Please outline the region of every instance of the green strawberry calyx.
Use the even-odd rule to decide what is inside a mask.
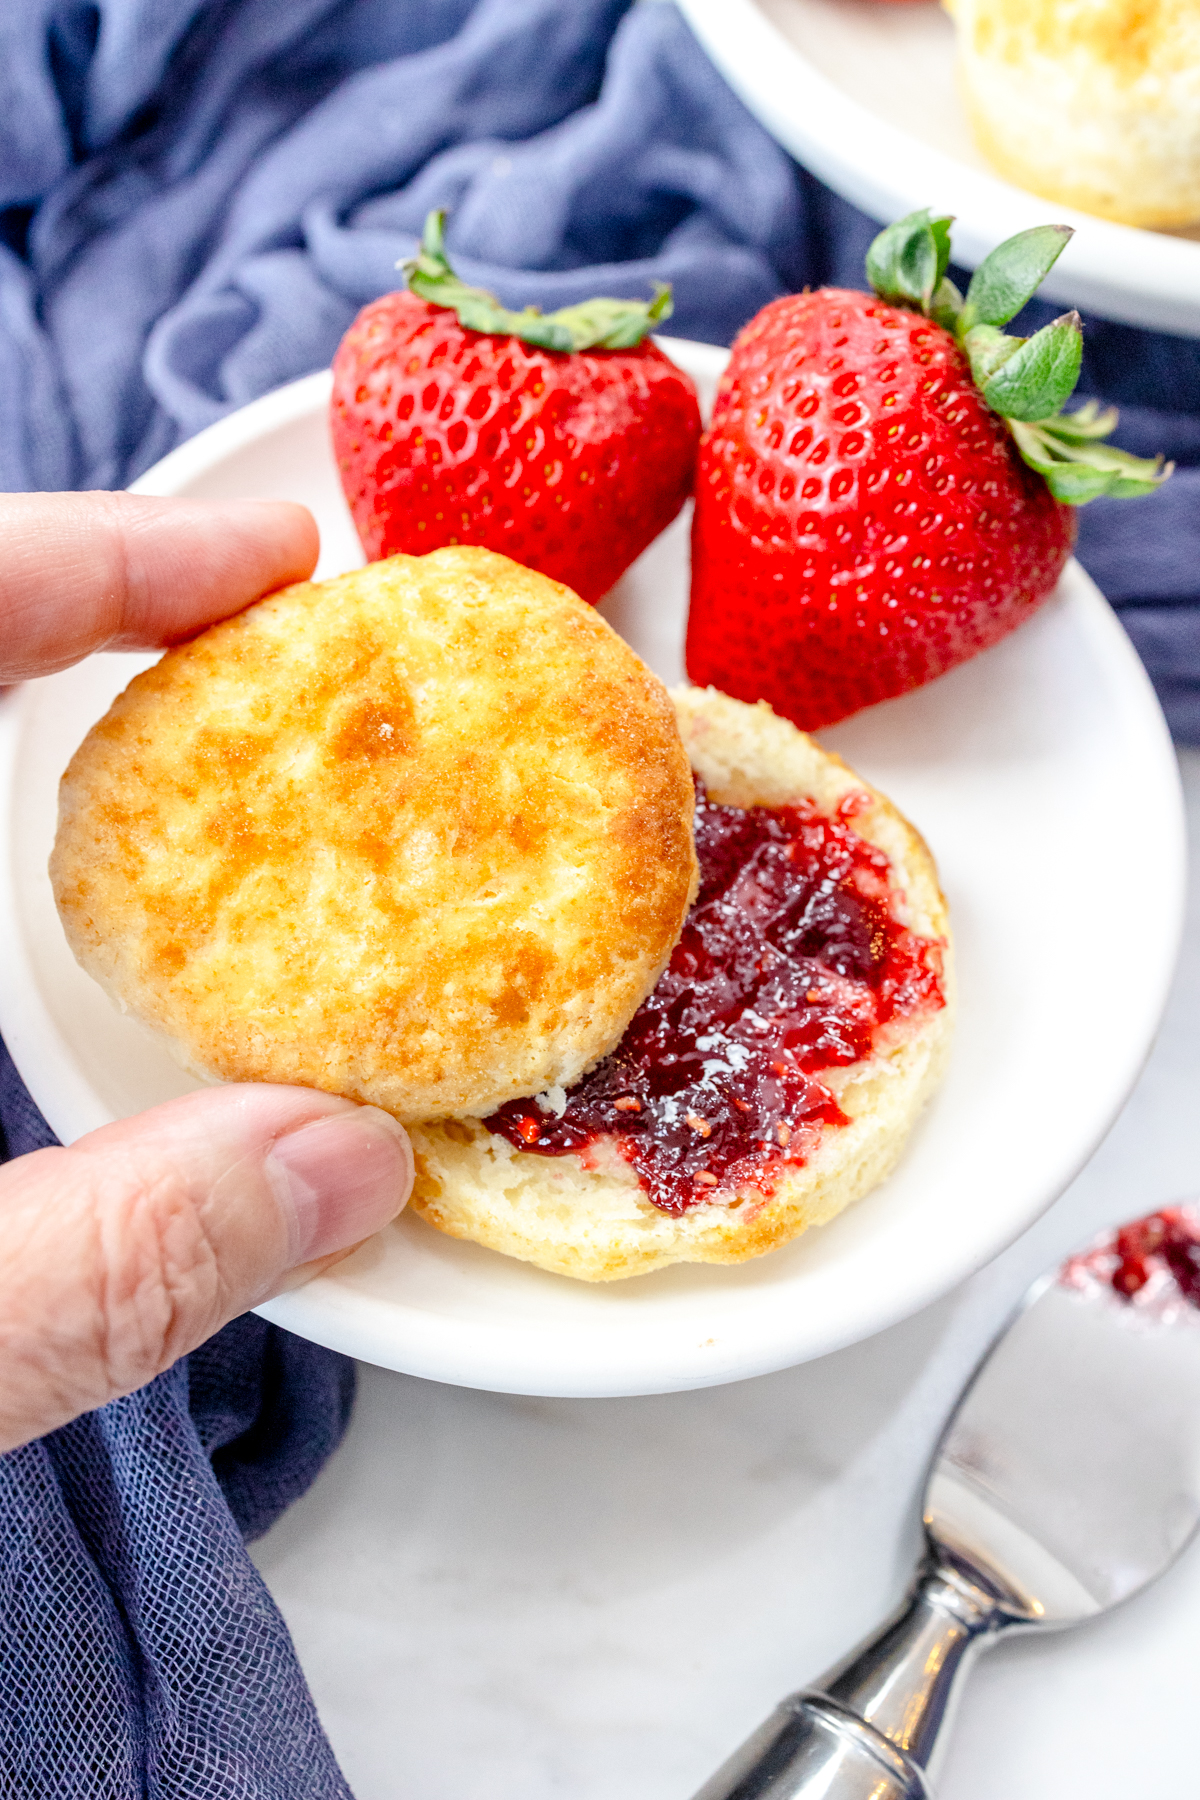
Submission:
[[[1173,465],[1134,456],[1103,442],[1117,425],[1118,412],[1091,401],[1070,414],[1061,410],[1078,382],[1082,358],[1082,325],[1077,311],[1066,313],[1026,339],[1002,331],[1034,294],[1073,234],[1071,227],[1050,224],[1026,230],[1000,244],[976,268],[964,297],[948,277],[951,218],[923,209],[884,229],[869,246],[866,262],[868,278],[880,298],[921,311],[952,334],[967,355],[975,383],[988,407],[1004,418],[1023,462],[1043,476],[1056,499],[1076,506],[1101,496],[1133,498],[1153,492],[1171,473]]]
[[[511,336],[553,351],[576,352],[591,349],[634,349],[673,309],[670,285],[655,282],[654,298],[646,302],[601,297],[545,315],[532,306],[520,311],[507,310],[491,292],[465,284],[454,272],[444,250],[445,211],[435,210],[427,215],[419,255],[397,265],[404,272],[409,289],[427,302],[454,311],[462,325],[479,332]]]

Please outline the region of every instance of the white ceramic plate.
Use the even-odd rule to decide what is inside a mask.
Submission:
[[[1200,229],[1179,234],[1141,230],[1080,213],[1011,185],[993,172],[975,147],[954,81],[954,25],[936,0],[889,5],[876,0],[678,0],[697,36],[736,92],[777,140],[836,191],[882,222],[927,205],[955,215],[954,259],[973,268],[996,244],[1019,230],[1051,220],[1075,225],[1077,234],[1042,287],[1047,296],[1124,322],[1200,337]]]
[[[414,1218],[387,1230],[333,1272],[261,1309],[289,1329],[372,1362],[443,1381],[512,1392],[576,1396],[645,1393],[717,1383],[785,1367],[861,1338],[920,1308],[993,1256],[1056,1197],[1110,1125],[1147,1052],[1167,991],[1182,919],[1184,833],[1175,757],[1149,681],[1116,620],[1088,578],[1072,565],[1058,593],[1020,633],[921,692],[875,708],[825,737],[899,804],[930,840],[951,906],[960,963],[961,1017],[951,1072],[889,1182],[835,1223],[739,1269],[679,1268],[601,1287],[578,1284],[441,1236]],[[16,691],[0,701],[0,941],[11,947],[0,993],[0,1026],[39,1105],[64,1140],[195,1085],[141,1028],[116,1012],[67,951],[45,873],[54,827],[56,782],[74,747],[145,658],[109,654]],[[324,574],[361,562],[326,437],[327,373],[270,394],[199,435],[142,478],[140,491],[205,497],[286,496],[307,502],[321,523]],[[667,680],[679,680],[687,579],[686,524],[681,519],[649,550],[604,606],[608,617]],[[710,395],[726,353],[678,342],[673,352]]]

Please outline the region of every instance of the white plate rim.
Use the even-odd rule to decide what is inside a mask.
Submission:
[[[1041,288],[1044,295],[1118,321],[1193,337],[1200,337],[1200,243],[1107,220],[1041,198],[931,146],[871,112],[820,72],[752,0],[677,0],[697,38],[740,99],[780,143],[837,192],[881,222],[890,222],[925,204],[955,214],[954,260],[972,269],[999,243],[1018,231],[1052,220],[1075,226],[1076,235]]]
[[[738,1341],[666,1345],[650,1379],[643,1349],[606,1334],[603,1357],[584,1370],[564,1356],[558,1368],[547,1369],[545,1327],[488,1321],[481,1327],[352,1292],[327,1277],[263,1305],[260,1314],[318,1343],[418,1376],[506,1392],[577,1397],[668,1391],[727,1382],[793,1365],[873,1334],[926,1306],[988,1261],[1040,1215],[1082,1167],[1115,1118],[1149,1050],[1167,996],[1183,926],[1185,859],[1182,792],[1173,747],[1149,679],[1113,612],[1085,574],[1074,566],[1071,604],[1094,650],[1113,673],[1123,707],[1142,735],[1149,766],[1156,772],[1146,794],[1146,812],[1153,816],[1162,858],[1159,927],[1150,944],[1135,1005],[1127,1011],[1125,1053],[1092,1095],[1090,1121],[1055,1165],[1046,1167],[1023,1209],[976,1238],[968,1255],[943,1243],[926,1256],[923,1280],[910,1282],[889,1306],[875,1295],[842,1311],[836,1331],[820,1323],[806,1332],[802,1321],[773,1336],[759,1335],[751,1354]],[[92,1104],[83,1074],[67,1055],[65,1067],[57,1033],[42,1007],[33,973],[19,958],[0,987],[0,1027],[38,1105],[53,1119]],[[212,426],[165,459],[136,485],[144,493],[176,490],[256,439],[327,404],[330,376],[323,370],[273,392]],[[26,698],[19,689],[0,699],[0,772],[7,770],[19,742]],[[17,900],[6,854],[0,874],[0,941],[21,942]],[[11,780],[0,779],[0,847],[9,845],[13,828]],[[715,374],[727,354],[710,346],[690,346]]]

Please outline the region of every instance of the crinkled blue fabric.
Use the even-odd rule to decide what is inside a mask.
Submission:
[[[0,10],[0,489],[121,487],[199,427],[274,386],[325,364],[360,305],[392,287],[430,206],[449,208],[448,244],[462,273],[515,305],[557,306],[598,293],[644,295],[655,278],[674,284],[674,332],[724,344],[766,300],[806,284],[861,285],[864,251],[876,227],[789,160],[726,89],[670,3],[612,0],[23,0]],[[247,1317],[142,1391],[0,1460],[0,1793],[33,1800],[323,1800],[346,1794],[281,1622],[243,1547],[307,1486],[345,1429],[354,1378],[347,1362]],[[1094,504],[1081,514],[1080,555],[1121,611],[1182,740],[1200,741],[1200,344],[1089,320],[1083,390],[1122,404],[1121,442],[1176,458],[1181,473],[1152,501]],[[0,1123],[11,1156],[54,1141],[0,1046]]]
[[[863,251],[876,227],[793,164],[729,93],[671,5],[611,0],[22,0],[0,20],[0,487],[121,486],[199,427],[281,382],[325,364],[358,307],[392,286],[430,205],[450,208],[449,244],[463,273],[513,303],[557,306],[602,290],[643,295],[654,277],[675,284],[675,332],[724,343],[766,299],[806,283],[861,284]],[[1124,406],[1120,441],[1174,457],[1181,472],[1152,502],[1095,504],[1080,513],[1080,556],[1125,618],[1181,741],[1200,740],[1200,344],[1089,319],[1083,389]]]
[[[0,1459],[0,1794],[7,1800],[229,1800],[332,1800],[350,1795],[327,1744],[284,1625],[245,1549],[307,1488],[345,1432],[354,1396],[354,1364],[247,1314],[147,1387]],[[56,1143],[0,1042],[0,1152],[23,1155]]]

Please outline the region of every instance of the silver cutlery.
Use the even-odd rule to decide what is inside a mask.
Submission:
[[[926,1484],[923,1505],[926,1551],[902,1607],[879,1631],[812,1686],[789,1697],[701,1789],[694,1800],[927,1800],[954,1707],[975,1656],[1003,1636],[1082,1623],[1135,1594],[1169,1567],[1200,1523],[1200,1223],[1174,1208],[1109,1234],[1031,1287],[1019,1311],[977,1367],[943,1433]]]

